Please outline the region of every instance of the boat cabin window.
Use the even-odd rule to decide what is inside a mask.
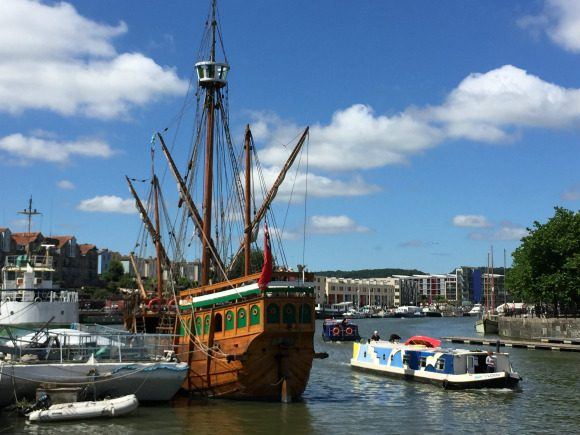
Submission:
[[[420,367],[426,367],[427,363],[426,365],[426,356],[425,358],[424,356],[420,358]]]
[[[437,361],[436,369],[437,368],[439,370],[444,370],[445,366],[445,360],[441,358],[440,357]]]
[[[403,356],[403,365],[404,365],[408,366],[410,361],[410,357],[409,355],[405,353]]]
[[[221,313],[217,313],[214,318],[214,332],[221,332],[223,329],[223,318]]]

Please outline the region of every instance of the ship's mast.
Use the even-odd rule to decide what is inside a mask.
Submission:
[[[160,229],[159,206],[159,185],[158,180],[156,174],[153,177],[154,209],[155,227],[157,235],[155,242],[156,252],[156,260],[157,282],[157,295],[162,301],[163,295],[163,273],[161,261],[162,252],[161,254],[162,246],[160,236]]]
[[[29,237],[31,234],[31,224],[32,216],[43,214],[34,209],[32,209],[32,196],[30,196],[29,200],[29,204],[28,208],[18,212],[18,214],[23,214],[27,216],[28,224],[28,231],[27,233]],[[26,247],[26,252],[29,256],[30,252],[30,244],[31,240],[29,239],[27,244]]]
[[[28,208],[18,212],[18,214],[22,214],[27,215],[28,225],[28,233],[30,236],[31,230],[31,220],[33,215],[38,215],[43,214],[34,209],[32,209],[32,195],[29,199],[29,204]]]
[[[204,107],[207,112],[206,125],[204,186],[203,206],[202,255],[201,285],[208,285],[210,277],[210,260],[212,256],[210,244],[212,224],[211,216],[212,212],[214,149],[215,112],[218,108],[216,103],[219,98],[219,89],[226,86],[226,75],[229,68],[228,64],[216,62],[216,0],[212,1],[211,30],[211,41],[210,60],[196,63],[199,84],[205,91]]]
[[[251,246],[251,236],[252,234],[251,219],[251,143],[252,137],[249,125],[246,126],[245,145],[245,220],[244,249],[245,264],[244,269],[245,276],[250,274]]]

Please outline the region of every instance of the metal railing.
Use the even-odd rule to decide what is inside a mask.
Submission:
[[[95,325],[95,327],[89,326],[84,326],[79,330],[54,330],[32,331],[28,334],[21,335],[25,330],[18,331],[18,337],[6,328],[0,331],[0,352],[8,354],[13,361],[37,360],[64,363],[85,363],[91,360],[102,362],[122,362],[155,361],[161,360],[167,357],[167,353],[173,350],[173,334],[134,334],[112,328]]]

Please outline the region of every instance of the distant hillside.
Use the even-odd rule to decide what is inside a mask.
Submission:
[[[367,269],[347,271],[338,270],[332,271],[324,271],[314,272],[315,275],[328,277],[347,278],[359,278],[363,279],[372,278],[383,278],[395,275],[406,275],[425,274],[424,272],[414,269],[410,270],[406,269],[388,268],[382,269]]]

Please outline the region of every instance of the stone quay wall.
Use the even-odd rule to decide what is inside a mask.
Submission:
[[[499,317],[499,336],[525,340],[536,340],[540,338],[567,338],[576,339],[580,338],[580,318],[554,318],[520,317]]]

